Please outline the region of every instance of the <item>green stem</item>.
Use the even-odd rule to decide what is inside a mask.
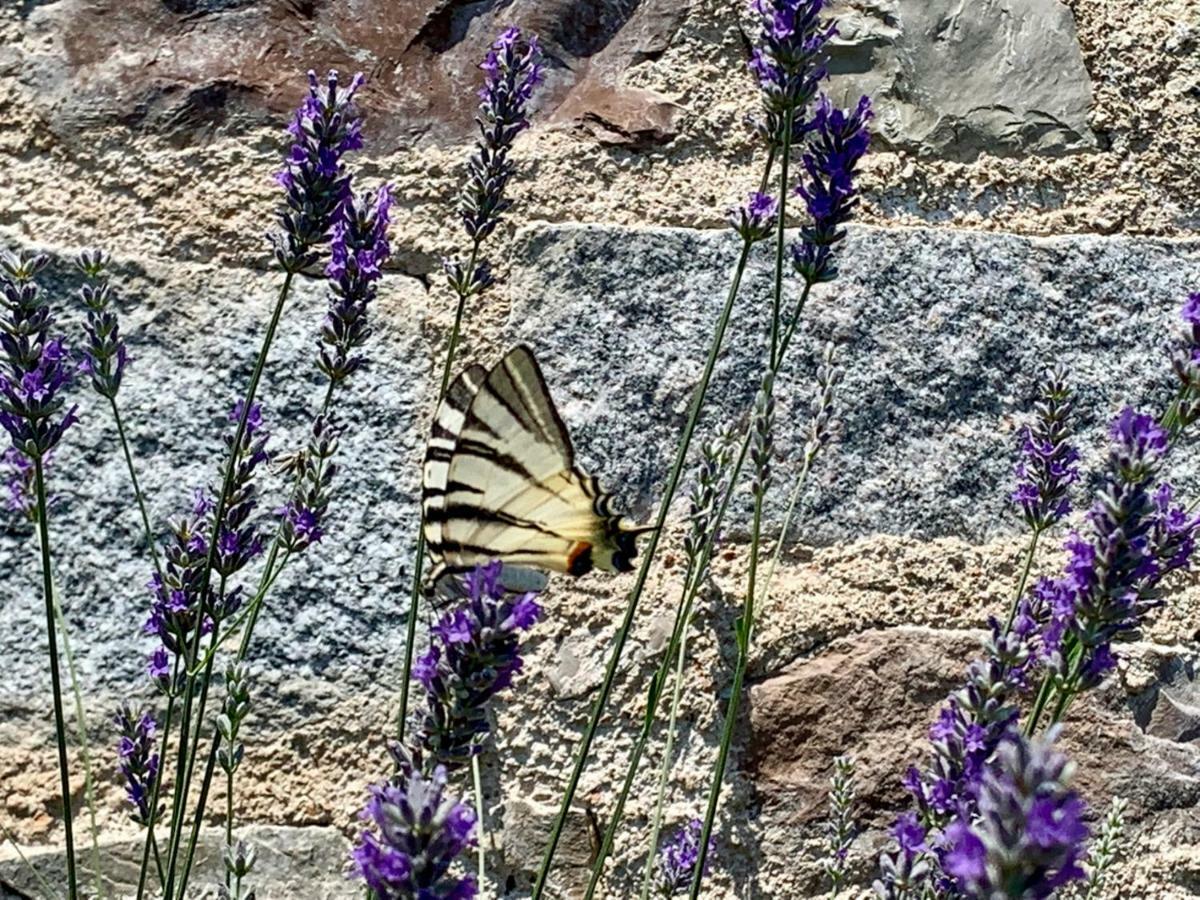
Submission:
[[[208,552],[197,595],[200,606],[193,642],[186,658],[189,664],[199,658],[202,630],[199,624],[206,612],[205,605],[215,565],[219,542],[217,533],[225,513],[237,468],[236,458],[245,436],[251,411],[294,276],[293,271],[288,271],[281,286],[243,401],[242,411],[230,447],[230,456],[225,467],[222,488],[217,498],[213,517],[214,533],[210,536]],[[176,765],[175,810],[168,860],[167,885],[165,895],[168,900],[173,896],[176,863],[178,856],[183,816],[179,814],[181,793],[186,798],[188,786],[184,782],[190,758],[194,759],[194,752],[188,756],[187,738],[191,729],[191,716],[196,684],[196,678],[187,678],[185,682],[184,698],[180,734],[180,747]]]
[[[78,891],[72,817],[73,817],[62,693],[59,666],[57,630],[55,624],[55,606],[51,556],[49,543],[47,497],[42,457],[34,454],[37,511],[49,655],[62,802],[63,802],[68,890],[69,900],[77,900]]]
[[[112,414],[118,433],[120,443],[142,522],[146,544],[151,553],[155,570],[161,579],[163,574],[159,553],[142,491],[137,476],[133,459],[115,396],[110,396],[109,400]]]
[[[231,765],[227,773],[226,819],[225,825],[226,841],[226,846],[231,849],[233,845],[233,819],[234,771]],[[231,872],[226,868],[224,881],[227,888],[231,887]]]
[[[417,621],[422,593],[422,581],[425,553],[424,512],[423,504],[419,513],[416,545],[413,564],[414,568],[407,620],[404,661],[401,676],[401,692],[397,717],[397,732],[399,741],[404,741],[409,702],[410,676],[415,647]],[[468,294],[461,290],[457,290],[457,304],[454,321],[443,365],[439,389],[434,409],[435,416],[448,390],[459,343]],[[466,272],[471,273],[475,270],[481,242],[475,239]]]
[[[779,344],[782,312],[783,273],[786,248],[786,210],[789,185],[789,169],[792,135],[795,111],[789,109],[785,117],[785,128],[782,140],[781,167],[779,189],[774,282],[772,304],[772,317],[770,337],[770,365],[775,367],[779,349]]]
[[[173,722],[176,697],[175,687],[178,681],[180,668],[180,658],[176,655],[168,696],[167,707],[159,756],[160,764],[156,773],[151,793],[151,817],[144,844],[137,891],[137,900],[143,900],[149,867],[149,858],[152,848],[156,858],[160,880],[160,887],[165,888],[165,875],[159,855],[155,833],[157,822],[158,804],[165,765],[161,764],[166,757]]]
[[[1026,552],[1021,574],[1013,600],[1007,618],[1004,630],[1005,635],[1011,630],[1014,621],[1030,575],[1036,550],[1042,530],[1038,528],[1033,528]]]
[[[483,890],[486,877],[486,848],[484,840],[485,836],[484,801],[479,760],[478,755],[473,755],[471,762],[471,766],[474,790],[474,799],[476,811],[478,832],[477,855],[477,872],[479,889]]]
[[[554,823],[530,900],[540,900],[545,889],[548,876],[568,813],[590,753],[591,745],[610,696],[620,660],[635,617],[671,504],[675,496],[715,365],[724,341],[725,334],[738,293],[752,244],[744,241],[727,297],[712,338],[702,376],[693,393],[689,413],[645,552],[620,626],[616,634],[599,695],[595,702],[578,751],[568,785]]]
[[[798,504],[815,458],[815,454],[806,453],[803,462],[801,471],[797,477],[781,527],[778,541],[775,547],[763,581],[763,593],[760,601],[760,606],[765,604],[769,596],[771,586],[791,525]]]
[[[742,617],[735,627],[738,653],[717,762],[712,776],[706,813],[698,847],[698,856],[690,892],[690,900],[695,900],[699,895],[704,875],[708,847],[735,729],[754,626],[756,584],[763,504],[765,490],[760,490],[756,496],[752,529],[750,559],[747,588]]]
[[[97,897],[105,897],[107,893],[104,889],[102,880],[93,774],[84,705],[68,627],[62,612],[56,580],[54,583],[53,598],[56,623],[61,636],[63,653],[67,665],[77,723],[76,730],[85,772],[85,799],[89,814],[89,830],[91,841],[91,849],[93,886]]]
[[[41,889],[46,900],[55,900],[56,893],[42,873],[29,860],[25,855],[15,836],[0,822],[0,832],[12,846],[19,860],[31,873]]]

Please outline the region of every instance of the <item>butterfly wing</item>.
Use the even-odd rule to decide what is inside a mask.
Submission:
[[[596,567],[609,570],[627,570],[635,553],[634,538],[595,479],[578,469],[566,427],[554,406],[542,373],[530,349],[521,345],[511,351],[478,384],[478,372],[467,371],[461,392],[452,400],[449,394],[431,442],[433,468],[427,455],[425,512],[429,547],[443,562],[437,574],[466,571],[481,563],[497,558],[510,565],[580,575]],[[452,432],[457,436],[443,475],[440,467]],[[471,397],[461,418],[456,414],[469,390]]]

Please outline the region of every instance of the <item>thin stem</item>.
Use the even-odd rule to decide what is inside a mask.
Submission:
[[[150,551],[156,572],[161,579],[163,574],[160,557],[144,498],[137,476],[133,459],[115,396],[109,396],[109,402],[124,457],[143,525],[146,544]]]
[[[606,861],[611,852],[617,828],[622,818],[626,803],[651,734],[661,696],[681,641],[681,629],[685,630],[690,619],[684,610],[692,595],[689,591],[695,570],[694,559],[689,565],[685,577],[684,589],[681,593],[673,633],[651,681],[642,727],[629,759],[624,780],[600,849],[593,866],[584,900],[591,900],[600,882]]]
[[[46,900],[55,900],[55,891],[41,872],[29,860],[25,855],[15,837],[4,825],[0,823],[0,831],[12,846],[20,862],[31,872],[41,889]]]
[[[203,629],[199,626],[206,612],[205,607],[219,543],[217,532],[222,522],[237,469],[236,460],[246,433],[249,419],[269,353],[295,274],[288,270],[282,284],[248,384],[237,426],[230,448],[230,457],[226,464],[222,487],[216,501],[213,519],[214,524],[198,593],[199,610],[194,638],[187,659],[193,661],[198,659]],[[180,747],[176,768],[178,782],[175,787],[176,811],[180,795],[187,797],[187,788],[185,774],[188,770],[187,737],[191,729],[191,716],[196,679],[188,678],[185,682],[184,701],[181,722]],[[165,895],[168,899],[173,895],[176,861],[178,856],[183,816],[176,814],[173,821],[168,864],[168,877]]]
[[[226,818],[225,826],[226,846],[231,848],[233,844],[233,821],[234,771],[231,765],[227,772]],[[226,868],[224,881],[227,888],[231,887],[231,872]]]
[[[671,504],[675,496],[715,365],[721,349],[752,245],[749,241],[744,241],[724,307],[717,322],[702,375],[693,393],[688,418],[676,452],[675,458],[634,586],[630,594],[622,622],[616,634],[603,682],[584,733],[566,791],[556,817],[531,896],[531,900],[540,900],[545,889],[548,876],[567,816],[590,752],[591,745],[610,696],[620,660],[635,617]]]
[[[774,281],[772,303],[772,317],[770,337],[770,364],[775,367],[778,354],[782,312],[783,274],[786,241],[785,241],[787,197],[789,186],[789,169],[792,135],[795,111],[789,108],[785,117],[785,128],[782,140],[782,145],[776,237]]]
[[[477,855],[477,867],[478,885],[482,891],[486,878],[486,859],[484,807],[484,800],[479,759],[478,755],[472,755],[471,764],[478,832]]]
[[[49,540],[47,498],[43,465],[40,455],[34,455],[37,511],[49,655],[62,801],[63,803],[68,889],[69,900],[76,900],[78,893],[72,817],[73,813],[66,742],[66,734],[59,666],[52,566]]]
[[[176,697],[176,687],[179,678],[180,664],[180,657],[176,656],[173,666],[172,677],[168,694],[167,708],[159,757],[160,761],[153,783],[150,806],[151,816],[144,845],[137,892],[137,900],[143,899],[149,867],[149,856],[153,848],[158,866],[161,887],[165,888],[165,878],[155,836],[155,830],[158,819],[158,804],[162,782],[166,756],[173,722]]]
[[[794,486],[780,531],[779,537],[763,580],[763,590],[760,605],[765,605],[770,593],[770,589],[793,518],[816,455],[806,453],[801,471]]]
[[[1013,601],[1007,617],[1004,633],[1007,634],[1011,629],[1025,591],[1031,571],[1036,549],[1043,529],[1034,528],[1031,533],[1030,540],[1027,548],[1021,573]]]
[[[425,554],[424,511],[422,504],[418,518],[417,541],[414,553],[414,568],[407,621],[404,662],[401,676],[401,693],[397,718],[397,732],[399,740],[404,741],[409,702],[410,676],[415,647],[416,629],[422,591],[422,580]],[[454,321],[443,365],[434,416],[448,390],[459,343],[468,294],[457,288],[457,304]],[[481,241],[475,238],[466,273],[473,273],[477,264]]]
[[[151,832],[150,841],[150,845],[152,848],[160,885],[161,886],[165,885],[166,877],[158,844],[156,839]]]
[[[730,698],[727,707],[721,744],[710,787],[707,809],[697,851],[698,855],[690,893],[691,900],[697,900],[703,879],[709,842],[734,733],[753,632],[757,574],[765,485],[756,494],[752,530],[750,560],[743,614],[735,629],[738,652]]]
[[[84,705],[68,627],[62,612],[56,580],[53,585],[54,612],[57,626],[61,635],[63,654],[66,660],[77,722],[76,732],[85,771],[85,799],[89,814],[89,830],[91,841],[91,849],[93,886],[97,897],[105,897],[107,893],[103,886],[102,880],[93,774]]]

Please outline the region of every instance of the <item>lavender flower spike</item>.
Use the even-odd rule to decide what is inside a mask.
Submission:
[[[475,816],[469,806],[446,796],[447,775],[444,767],[438,766],[430,777],[422,774],[420,764],[401,750],[394,750],[399,771],[392,782],[373,787],[362,816],[371,825],[362,834],[352,853],[353,873],[365,882],[378,900],[470,900],[476,896],[477,885],[472,877],[458,878],[450,874],[450,868],[459,854],[474,843]]]
[[[1044,900],[1068,883],[1086,877],[1080,864],[1085,855],[1088,829],[1084,823],[1085,804],[1070,788],[1074,766],[1051,746],[1059,729],[1053,727],[1043,739],[1030,741],[1018,734],[1008,735],[982,777],[977,816],[959,816],[946,831],[947,851],[944,862],[946,872],[967,896],[989,900]]]
[[[481,101],[476,120],[482,133],[475,152],[468,164],[468,178],[461,197],[459,209],[463,225],[475,248],[470,262],[448,261],[444,264],[452,286],[460,296],[466,297],[486,289],[492,282],[489,265],[478,257],[478,247],[492,233],[511,202],[505,198],[505,189],[516,168],[507,156],[517,136],[529,126],[526,111],[535,89],[543,80],[544,69],[542,53],[536,36],[524,38],[520,30],[514,27],[505,30],[493,44],[480,67],[485,72],[485,83],[479,94]]]
[[[661,898],[670,898],[687,890],[692,883],[699,856],[700,841],[703,825],[700,819],[692,819],[663,844],[659,851],[657,888]],[[705,875],[716,848],[716,839],[710,837],[705,867]]]
[[[64,412],[65,400],[63,393],[71,378],[70,360],[62,338],[50,334],[55,318],[43,299],[34,277],[48,264],[48,258],[40,254],[24,253],[17,255],[5,253],[0,257],[0,426],[9,433],[14,447],[31,458],[44,457],[57,445],[68,428],[77,421],[74,405]]]
[[[79,296],[87,310],[85,329],[87,339],[85,353],[81,368],[90,376],[93,387],[101,396],[112,399],[117,395],[129,359],[126,345],[120,334],[118,317],[111,308],[112,292],[105,272],[109,261],[108,253],[90,248],[81,252],[76,259],[76,266],[85,275],[86,283],[80,288]]]
[[[820,83],[827,76],[823,48],[836,32],[836,26],[822,27],[821,16],[827,0],[754,0],[749,6],[759,21],[759,32],[749,65],[759,82],[767,120],[763,129],[769,141],[776,145],[781,145],[785,123],[790,112],[793,118],[793,136],[799,138],[805,129],[804,112],[816,94]]]
[[[1047,373],[1039,389],[1040,398],[1035,406],[1036,417],[1033,424],[1022,429],[1021,448],[1022,459],[1014,469],[1018,482],[1011,499],[1019,505],[1028,527],[1040,532],[1050,527],[1070,512],[1068,489],[1078,478],[1079,452],[1068,443],[1073,409],[1072,392],[1066,383],[1065,370],[1061,365]]]
[[[158,811],[151,812],[150,804],[153,787],[159,764],[159,758],[156,749],[156,723],[148,713],[137,713],[126,703],[120,709],[113,719],[121,734],[118,746],[119,767],[126,783],[126,792],[129,801],[134,808],[133,819],[142,826],[148,825],[159,815]]]
[[[1178,421],[1174,425],[1180,428],[1189,426],[1200,417],[1200,291],[1189,295],[1180,312],[1183,325],[1181,337],[1170,347],[1170,357],[1173,368],[1180,381],[1181,395],[1177,410]]]
[[[34,464],[26,454],[14,447],[9,446],[0,456],[0,480],[4,485],[4,502],[7,507],[30,521],[36,521],[37,508]],[[46,459],[42,461],[44,465],[50,460]]]
[[[450,768],[463,766],[482,749],[481,738],[490,731],[485,706],[498,692],[508,687],[522,667],[519,632],[531,628],[542,612],[532,593],[516,596],[505,592],[501,580],[502,564],[495,562],[479,567],[465,579],[466,601],[462,606],[445,614],[432,629],[432,647],[414,664],[413,675],[426,689],[428,705],[419,740],[433,760]]]
[[[728,219],[736,232],[748,243],[755,243],[768,237],[773,233],[777,219],[779,205],[777,200],[769,194],[755,192],[750,194],[745,202],[729,210]]]
[[[364,81],[362,74],[355,75],[348,85],[343,86],[336,71],[329,72],[323,85],[319,82],[315,72],[309,71],[309,93],[296,112],[287,130],[294,140],[283,167],[274,177],[285,192],[285,201],[279,217],[282,232],[272,237],[277,258],[287,271],[296,272],[314,264],[319,256],[314,249],[326,241],[339,209],[350,195],[350,180],[342,161],[343,154],[362,148],[361,122],[352,100]]]
[[[366,311],[376,295],[376,283],[382,275],[381,267],[390,255],[388,232],[391,198],[389,185],[383,185],[375,193],[348,197],[332,230],[330,260],[325,270],[329,283],[329,309],[322,327],[317,367],[335,384],[367,365],[364,356],[357,352],[371,335]]]
[[[809,129],[812,135],[802,161],[808,177],[795,190],[806,202],[811,223],[802,228],[802,239],[791,247],[795,269],[811,284],[833,280],[838,273],[833,260],[834,247],[846,237],[842,225],[848,221],[857,203],[854,181],[857,165],[869,147],[870,137],[867,124],[872,115],[870,100],[863,96],[854,110],[843,110],[833,106],[827,97],[821,97]]]

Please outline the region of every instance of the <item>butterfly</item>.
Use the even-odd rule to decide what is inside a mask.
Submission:
[[[505,582],[523,590],[546,582],[541,572],[563,572],[577,577],[593,570],[629,571],[636,553],[635,535],[645,530],[627,524],[597,480],[578,468],[568,431],[552,400],[543,373],[530,348],[522,345],[511,350],[489,370],[472,364],[451,384],[435,416],[423,466],[423,509],[425,542],[437,564],[429,578],[435,587],[488,561],[499,560],[505,564]]]

